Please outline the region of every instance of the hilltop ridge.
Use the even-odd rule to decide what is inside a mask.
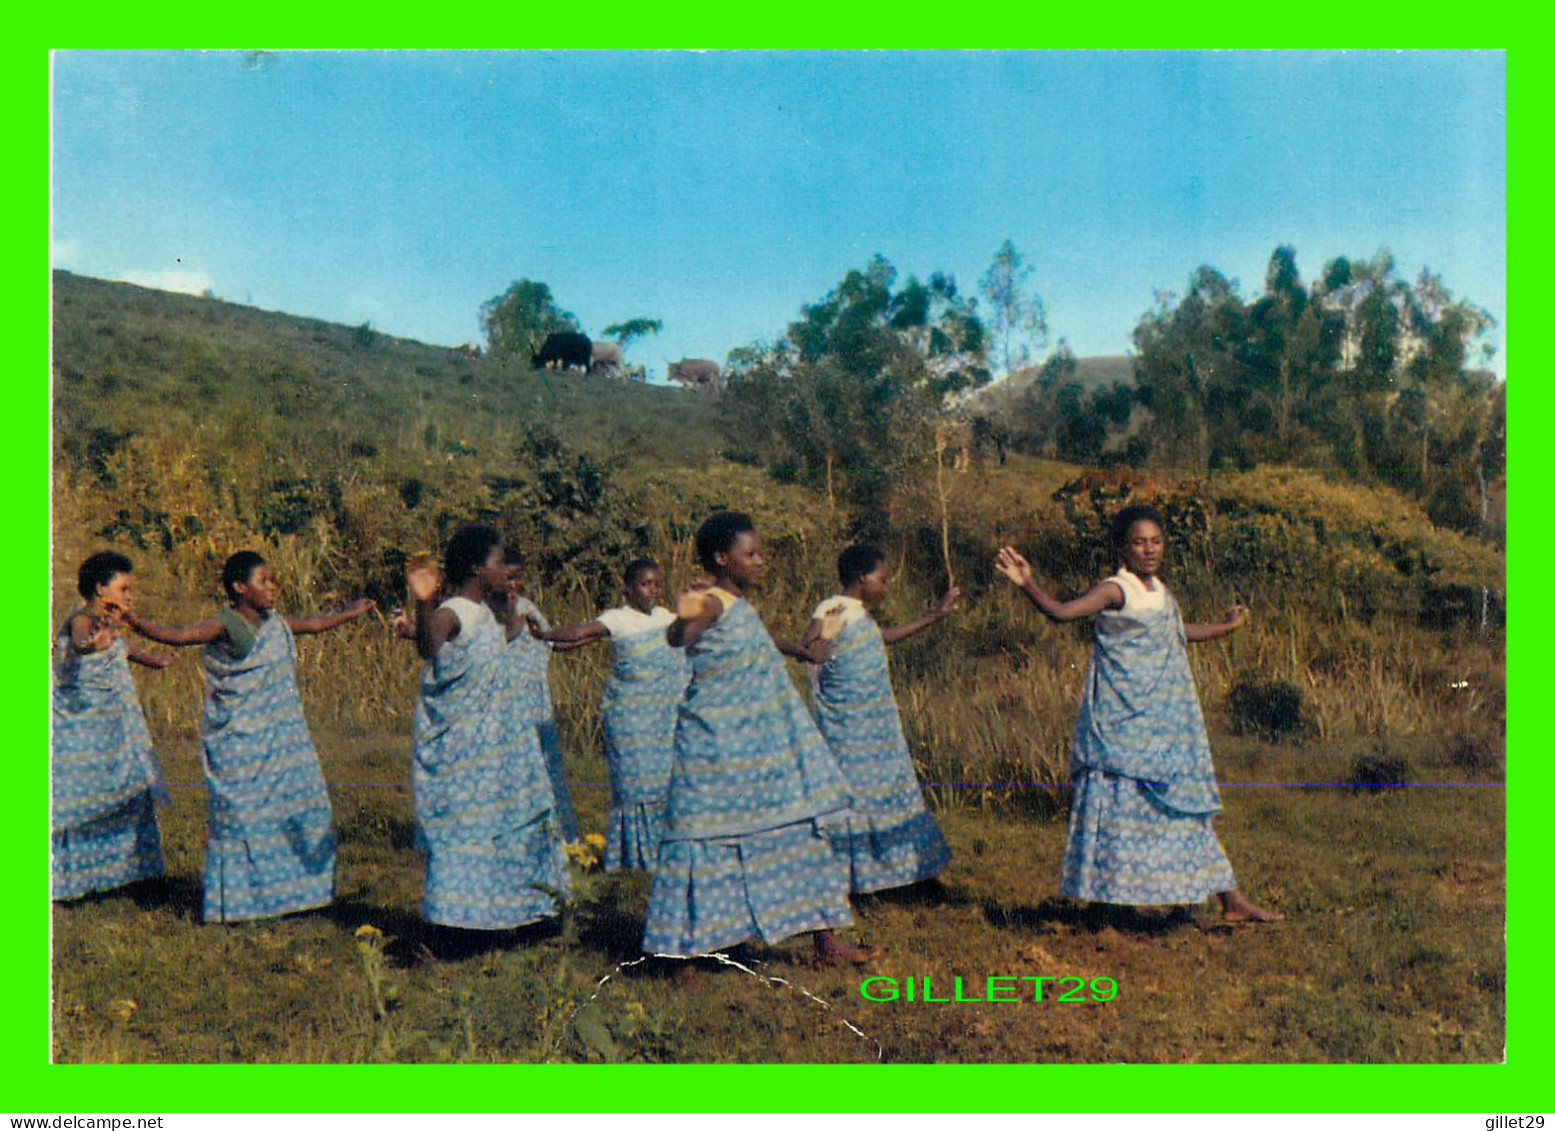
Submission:
[[[523,361],[501,362],[382,333],[365,324],[358,327],[57,271],[54,275],[53,352],[55,452],[75,466],[100,465],[129,435],[238,420],[252,436],[338,458],[360,458],[364,447],[383,449],[385,437],[414,451],[461,455],[507,440],[527,423],[545,423],[583,448],[670,463],[694,462],[712,454],[719,445],[712,398],[674,387],[635,385],[603,378],[532,371]]]

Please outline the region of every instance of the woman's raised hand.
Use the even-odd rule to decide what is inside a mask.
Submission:
[[[716,603],[709,596],[706,591],[712,587],[713,580],[704,576],[693,578],[680,592],[677,599],[677,614],[681,620],[691,620],[715,615],[718,610]]]
[[[439,580],[436,564],[426,555],[418,555],[407,563],[406,577],[407,591],[413,599],[422,602],[430,600],[437,591]]]

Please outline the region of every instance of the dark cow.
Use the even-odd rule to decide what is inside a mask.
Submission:
[[[576,332],[557,332],[548,334],[539,353],[531,357],[531,366],[536,369],[553,365],[564,370],[575,367],[588,370],[592,359],[592,344],[587,335]]]
[[[677,381],[689,388],[717,389],[720,375],[720,367],[713,361],[706,359],[684,359],[680,361],[669,363],[667,374],[668,380]]]
[[[618,343],[607,341],[594,341],[592,347],[590,374],[602,373],[613,374],[620,372],[623,368],[621,348]]]

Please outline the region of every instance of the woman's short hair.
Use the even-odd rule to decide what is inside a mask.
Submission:
[[[132,572],[132,564],[130,559],[121,553],[105,550],[93,554],[81,564],[78,574],[78,590],[84,599],[91,600],[96,594],[99,588],[110,583],[116,574]]]
[[[741,512],[726,511],[716,513],[703,522],[695,535],[695,544],[698,560],[703,568],[711,573],[718,570],[716,555],[730,550],[741,533],[755,533],[755,526],[750,516]]]
[[[645,557],[639,557],[629,562],[625,568],[623,577],[625,585],[630,585],[637,581],[644,573],[650,570],[658,571],[660,568],[658,562],[651,558]]]
[[[453,588],[467,581],[501,543],[501,536],[494,527],[484,524],[466,524],[456,529],[445,548],[444,561],[444,577],[446,586]]]
[[[874,570],[879,564],[887,560],[884,552],[877,547],[866,544],[858,544],[847,547],[840,553],[837,562],[839,581],[844,589]]]
[[[229,599],[237,599],[236,586],[247,583],[254,570],[266,562],[260,554],[251,550],[244,550],[232,554],[223,565],[221,579],[223,588]]]

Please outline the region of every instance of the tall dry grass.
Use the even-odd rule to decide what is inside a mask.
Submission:
[[[908,741],[931,797],[942,806],[1057,808],[1061,803],[1075,711],[1089,657],[1089,627],[1048,625],[990,566],[991,549],[1007,539],[1033,548],[1034,561],[1059,590],[1079,588],[1064,577],[1089,565],[1092,551],[1055,506],[1023,491],[1030,474],[988,470],[968,492],[951,547],[967,597],[952,618],[892,648],[893,675]],[[1195,678],[1213,731],[1229,731],[1231,689],[1246,681],[1284,681],[1302,690],[1309,743],[1375,743],[1426,737],[1446,749],[1457,741],[1499,750],[1504,726],[1504,663],[1500,633],[1469,625],[1429,629],[1407,614],[1355,615],[1312,575],[1258,588],[1251,625],[1231,637],[1190,649]],[[211,615],[221,600],[215,583],[221,560],[234,548],[256,547],[268,558],[281,583],[278,608],[299,614],[336,607],[359,595],[350,582],[363,575],[360,548],[371,531],[339,531],[321,517],[292,534],[244,530],[225,512],[186,449],[144,440],[117,466],[121,491],[109,492],[62,474],[56,488],[55,623],[73,604],[74,564],[106,540],[95,535],[126,495],[210,515],[199,534],[146,550],[112,538],[135,558],[142,615],[182,623]],[[845,519],[798,489],[773,486],[752,470],[721,463],[694,470],[660,471],[632,487],[633,518],[647,529],[648,550],[665,564],[671,590],[694,574],[692,535],[695,519],[722,505],[749,509],[758,519],[772,563],[756,605],[776,630],[797,636],[814,606],[835,590],[834,557],[845,542]],[[299,673],[309,717],[329,731],[409,734],[420,667],[411,647],[392,638],[381,614],[299,643]],[[607,645],[554,657],[550,679],[568,757],[586,780],[603,779],[598,703],[610,662]],[[939,597],[943,568],[933,515],[917,522],[911,493],[904,490],[897,517],[900,534],[885,547],[896,579],[878,615],[883,624],[913,620]],[[148,719],[160,739],[192,734],[198,730],[204,683],[194,656],[164,671],[139,675]],[[1190,620],[1218,619],[1238,583],[1216,573],[1214,556],[1192,542],[1166,574]],[[559,569],[529,576],[530,595],[559,624],[591,619],[601,606],[585,574],[566,562]],[[434,528],[403,527],[398,546],[379,546],[380,560],[436,544]],[[1003,492],[1020,499],[991,524],[978,521]],[[1288,773],[1299,779],[1299,747],[1290,748]],[[366,497],[370,483],[351,488]]]

